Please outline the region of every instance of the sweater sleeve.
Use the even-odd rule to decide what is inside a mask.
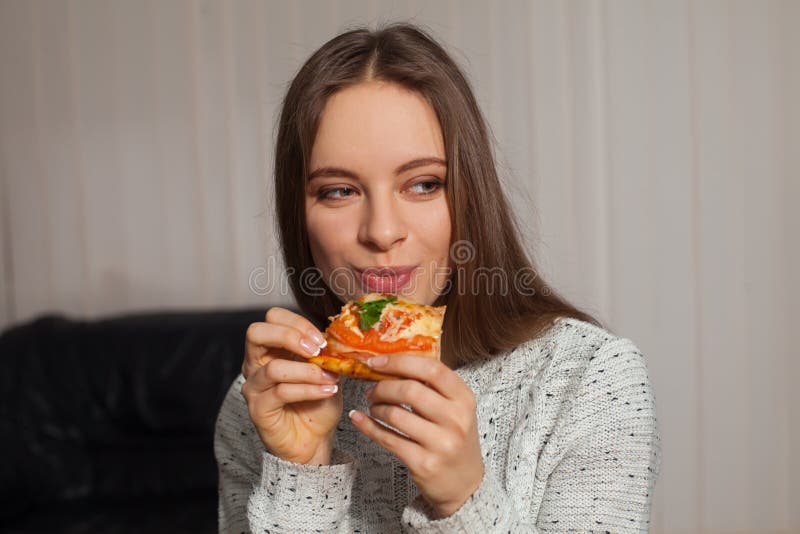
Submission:
[[[520,515],[511,503],[506,492],[493,474],[486,470],[482,481],[478,488],[467,500],[460,509],[450,516],[439,519],[431,519],[432,509],[421,496],[417,496],[404,511],[402,520],[405,532],[424,534],[448,534],[452,533],[467,534],[474,534],[517,532],[524,532],[532,534],[540,534],[531,519]]]
[[[341,532],[349,510],[356,465],[352,457],[338,450],[333,451],[332,465],[322,466],[301,465],[280,459],[266,451],[251,422],[245,401],[241,394],[241,386],[244,381],[241,375],[232,385],[224,401],[216,422],[214,447],[219,476],[218,528],[222,534],[247,532],[272,533],[317,532]]]
[[[249,497],[247,512],[248,521],[252,532],[286,533],[307,532],[339,532],[344,522],[349,507],[355,470],[353,458],[338,451],[334,451],[333,464],[325,466],[308,466],[285,461],[265,452],[261,479]]]
[[[530,487],[543,486],[542,498],[521,509],[515,504],[526,500],[515,498],[522,487],[506,488],[497,475],[486,470],[480,486],[458,511],[447,518],[431,519],[431,510],[420,496],[404,510],[403,525],[407,532],[423,534],[505,532],[560,533],[581,531],[627,533],[648,531],[652,490],[658,472],[660,453],[653,398],[643,356],[629,340],[616,339],[605,344],[578,366],[581,370],[568,379],[570,371],[575,372],[575,361],[556,372],[552,382],[544,381],[540,390],[533,396],[523,420],[541,418],[549,411],[559,413],[551,429],[545,433],[540,447],[552,447],[552,463],[521,462],[521,465],[536,465],[534,473],[529,473]],[[532,444],[538,441],[535,423],[528,432],[516,432],[512,448],[530,456],[538,454]],[[560,406],[547,406],[548,398],[564,398]],[[547,390],[550,386],[569,390],[569,394]]]

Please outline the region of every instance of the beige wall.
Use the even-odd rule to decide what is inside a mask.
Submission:
[[[534,249],[551,283],[644,349],[655,385],[664,447],[663,473],[655,497],[652,532],[800,532],[800,478],[798,422],[800,353],[795,332],[800,291],[798,245],[800,184],[800,2],[684,0],[457,2],[54,1],[2,0],[0,14],[0,326],[53,310],[88,316],[148,308],[262,306],[288,300],[277,291],[259,296],[247,282],[255,269],[277,269],[268,198],[274,120],[284,86],[304,58],[349,23],[415,17],[441,37],[467,69],[498,141],[498,159]]]

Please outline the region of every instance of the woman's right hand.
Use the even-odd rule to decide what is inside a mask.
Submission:
[[[242,370],[245,381],[242,387],[242,393],[247,402],[249,414],[263,443],[269,452],[287,461],[304,464],[329,464],[333,446],[333,434],[342,412],[342,398],[337,385],[339,376],[298,358],[311,358],[324,344],[324,337],[307,319],[286,309],[275,307],[266,312],[265,322],[252,323],[246,331],[245,354]]]

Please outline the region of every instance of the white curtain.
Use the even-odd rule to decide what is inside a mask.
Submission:
[[[533,251],[551,284],[645,351],[656,392],[664,450],[663,473],[656,490],[652,532],[800,532],[799,342],[793,334],[800,300],[798,216],[800,193],[800,1],[658,0],[465,2],[459,1],[52,1],[1,0],[0,15],[0,327],[52,311],[87,317],[145,309],[262,306],[290,301],[280,281],[272,219],[270,176],[276,112],[288,81],[304,59],[322,43],[353,24],[412,19],[429,27],[449,48],[468,73],[497,140],[498,162]]]

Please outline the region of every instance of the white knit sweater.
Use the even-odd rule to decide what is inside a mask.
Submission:
[[[478,426],[486,476],[477,490],[453,516],[433,521],[406,468],[397,459],[362,435],[350,422],[346,415],[353,407],[369,413],[364,391],[370,383],[351,379],[343,381],[344,411],[336,432],[333,466],[306,466],[283,461],[266,452],[250,420],[241,389],[244,379],[240,375],[231,386],[216,422],[215,450],[219,471],[219,532],[298,533],[312,532],[359,533],[468,533],[647,532],[654,485],[659,471],[660,447],[653,396],[643,356],[633,343],[583,321],[562,317],[546,333],[504,354],[459,368],[457,372],[476,394]]]

